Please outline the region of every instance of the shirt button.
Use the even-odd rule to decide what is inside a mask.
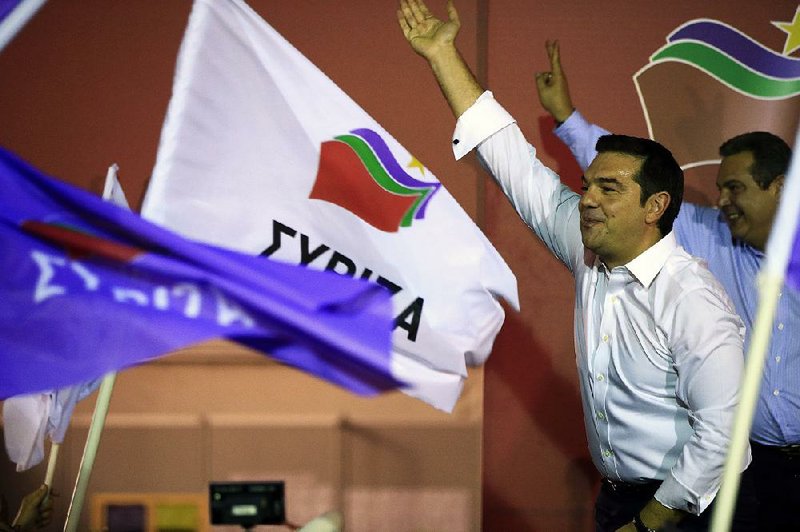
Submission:
[[[779,363],[781,360],[781,356],[776,356],[775,359],[775,361]]]
[[[604,416],[603,412],[597,412],[597,418],[600,420],[604,420],[605,418],[605,414]]]
[[[609,338],[609,336],[604,334],[602,338],[603,342],[608,342]]]
[[[601,372],[600,374],[597,374],[596,379],[599,381],[603,381],[605,377],[604,376]]]
[[[611,450],[606,449],[606,450],[603,451],[603,456],[607,458],[611,456],[613,454]]]
[[[779,323],[777,327],[779,331],[784,329],[784,325],[783,323]]]
[[[460,140],[458,139],[453,139],[452,143],[455,145],[459,144]]]
[[[611,298],[611,302],[613,303],[617,303],[618,299],[616,296],[612,296]]]
[[[776,389],[773,391],[773,395],[775,396],[778,396],[780,393],[778,389]]]

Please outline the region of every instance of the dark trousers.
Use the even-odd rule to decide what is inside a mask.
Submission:
[[[634,517],[653,497],[660,484],[660,481],[652,481],[638,487],[633,486],[616,488],[607,482],[603,480],[595,506],[595,532],[612,532],[632,521]],[[678,527],[671,530],[690,531],[704,531],[708,529],[709,523],[709,512],[705,511],[700,516],[688,515],[680,522]]]
[[[639,487],[619,488],[615,489],[610,483],[603,481],[595,506],[595,532],[612,532],[631,522],[636,514],[649,502],[660,485],[660,481],[652,481]],[[759,530],[756,525],[756,503],[752,477],[746,470],[741,477],[739,494],[731,528],[732,532],[752,532]],[[713,512],[713,502],[699,517],[688,513],[679,523],[666,529],[671,532],[699,532],[708,530]]]
[[[751,442],[752,462],[748,469],[752,480],[751,487],[756,498],[757,530],[766,532],[779,531],[800,531],[800,447],[793,450],[770,447]]]

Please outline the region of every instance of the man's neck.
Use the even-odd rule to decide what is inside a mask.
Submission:
[[[635,251],[632,252],[623,256],[613,257],[609,257],[599,256],[600,260],[609,271],[618,266],[624,266],[645,252],[660,241],[663,237],[659,230],[655,233],[650,235],[642,241]]]

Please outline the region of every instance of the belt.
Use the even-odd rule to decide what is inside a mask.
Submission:
[[[634,483],[617,480],[613,480],[608,478],[603,478],[602,483],[611,490],[620,494],[636,494],[648,492],[654,492],[662,482],[661,480],[644,480],[641,482]]]
[[[770,453],[776,455],[781,455],[793,459],[800,459],[800,444],[793,444],[785,446],[776,446],[760,444],[751,441],[751,447],[754,452],[759,452]]]

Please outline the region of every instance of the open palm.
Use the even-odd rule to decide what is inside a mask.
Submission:
[[[401,0],[400,7],[397,14],[399,23],[404,35],[416,52],[424,57],[429,57],[439,47],[453,43],[460,28],[460,21],[451,0],[447,4],[449,18],[446,22],[432,15],[422,0]]]

